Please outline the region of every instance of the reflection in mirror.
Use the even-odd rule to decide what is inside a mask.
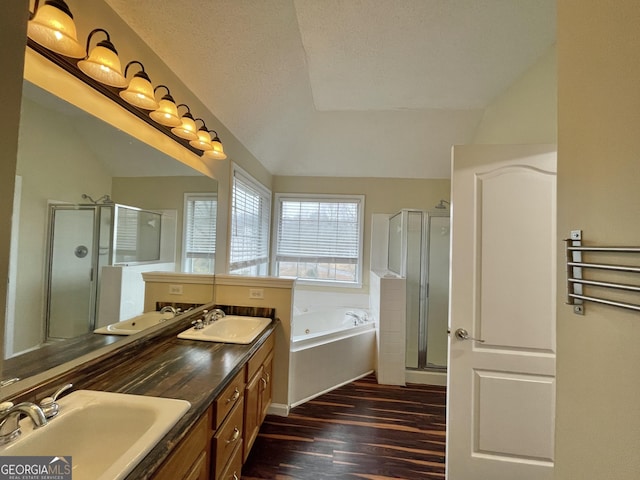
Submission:
[[[60,355],[61,345],[70,346],[80,355],[113,342],[122,337],[92,334],[94,328],[139,315],[143,310],[144,286],[141,273],[147,271],[189,271],[193,263],[184,247],[194,243],[191,235],[183,242],[186,227],[183,223],[188,198],[199,196],[207,199],[208,217],[200,215],[200,226],[206,226],[208,238],[214,239],[208,250],[194,251],[204,260],[196,264],[213,269],[215,230],[216,182],[174,159],[154,149],[30,83],[25,80],[21,113],[10,261],[8,301],[5,334],[3,377],[33,375],[68,360],[68,355]],[[39,362],[47,356],[50,361],[24,369],[36,352],[40,352]]]

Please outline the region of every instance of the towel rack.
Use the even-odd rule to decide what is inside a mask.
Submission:
[[[640,254],[640,247],[612,246],[582,246],[582,230],[575,230],[570,232],[570,238],[566,239],[567,279],[568,304],[573,305],[574,313],[579,314],[584,314],[584,302],[592,302],[631,310],[640,312],[640,304],[621,301],[584,294],[585,287],[593,287],[611,289],[640,294],[640,284],[620,283],[601,280],[590,280],[583,278],[584,269],[602,270],[612,272],[622,272],[636,274],[640,274],[640,265],[623,265],[583,261],[583,254],[596,253]]]

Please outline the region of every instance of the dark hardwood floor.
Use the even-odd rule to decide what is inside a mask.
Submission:
[[[374,376],[370,375],[319,397],[291,410],[289,417],[267,416],[242,472],[242,478],[246,480],[257,479],[283,480],[296,479],[362,479],[377,480],[400,479],[444,479],[446,388],[426,385],[386,386],[377,384]]]

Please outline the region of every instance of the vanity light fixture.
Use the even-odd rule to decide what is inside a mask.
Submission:
[[[188,110],[181,118],[181,125],[173,128],[171,130],[172,133],[179,137],[189,141],[198,139],[196,132],[196,126],[195,121],[190,111],[190,108],[185,104],[179,104],[176,108],[184,107]]]
[[[210,130],[215,136],[211,142],[212,150],[208,150],[203,153],[203,157],[219,160],[223,160],[227,158],[227,156],[224,152],[222,144],[220,139],[216,131]]]
[[[213,149],[211,142],[212,140],[208,130],[205,123],[201,118],[198,118],[194,121],[201,121],[203,125],[198,129],[197,134],[197,139],[189,142],[190,145],[195,148],[202,151],[209,151]]]
[[[122,72],[121,64],[116,50],[110,39],[109,33],[105,29],[98,28],[91,31],[87,39],[87,44],[86,49],[89,50],[89,46],[92,38],[95,33],[101,32],[106,35],[106,39],[99,42],[91,51],[88,57],[78,62],[78,68],[88,76],[97,81],[103,84],[119,88],[123,88],[127,86],[127,81]]]
[[[28,37],[35,42],[56,53],[73,58],[82,58],[86,56],[86,52],[82,45],[78,42],[76,29],[72,14],[66,3],[62,0],[46,0],[43,6],[39,8],[39,0],[35,0],[34,9],[34,13],[30,14],[30,18],[27,31]]]
[[[167,92],[161,99],[157,109],[149,113],[151,119],[160,124],[169,127],[176,127],[181,126],[182,122],[178,114],[177,107],[173,98],[171,95],[168,87],[164,85],[159,85],[154,88],[154,93],[160,88],[164,88]]]
[[[189,107],[185,104],[179,104],[187,109],[181,117],[167,85],[159,85],[154,88],[142,62],[135,60],[127,63],[123,76],[120,59],[107,31],[102,28],[96,28],[89,33],[86,42],[86,49],[77,40],[77,33],[72,14],[64,0],[41,0],[34,0],[34,8],[29,17],[27,46],[106,97],[196,155],[201,156],[206,152],[206,158],[219,160],[227,158],[218,134],[214,131],[210,131],[216,136],[213,140],[203,119],[194,119]],[[107,38],[98,42],[93,49],[88,52],[94,35],[100,32]],[[139,70],[129,80],[127,76],[130,66],[139,65]],[[166,89],[166,94],[158,101],[155,93],[161,87]],[[202,126],[198,130],[196,120],[202,121]]]
[[[138,64],[142,69],[136,73],[130,81],[126,89],[119,92],[120,97],[132,105],[145,110],[153,110],[158,109],[159,105],[155,98],[154,89],[149,77],[145,71],[143,64],[135,60],[130,62],[125,66],[124,77],[126,78],[129,67],[133,64]]]

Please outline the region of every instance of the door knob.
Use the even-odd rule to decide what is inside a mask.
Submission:
[[[463,328],[458,328],[455,332],[455,336],[460,340],[473,340],[484,344],[485,340],[474,338],[469,335],[468,331]]]

